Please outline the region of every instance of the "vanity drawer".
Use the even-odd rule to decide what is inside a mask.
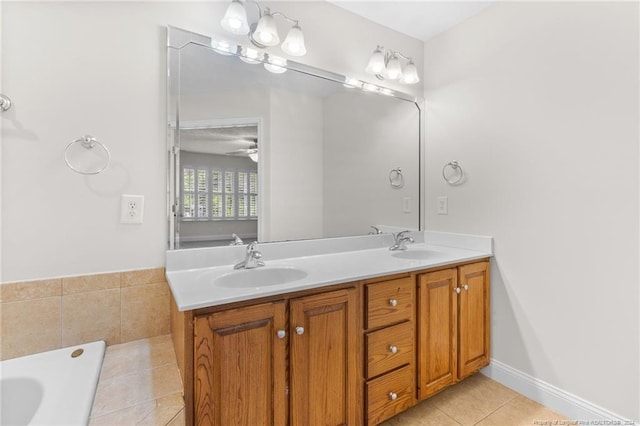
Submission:
[[[407,366],[400,369],[382,376],[376,379],[369,381],[366,386],[367,402],[367,424],[372,425],[376,425],[389,418],[405,410],[413,405],[414,379],[411,367]]]
[[[374,377],[399,367],[403,365],[412,363],[414,356],[414,349],[415,333],[413,321],[399,324],[366,334],[367,360],[367,378]]]
[[[415,284],[414,280],[410,277],[405,277],[392,280],[366,285],[366,328],[371,329],[413,319]]]

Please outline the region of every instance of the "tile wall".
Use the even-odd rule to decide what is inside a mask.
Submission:
[[[141,270],[49,279],[25,282],[7,283],[0,284],[0,356],[1,360],[99,340],[106,340],[107,346],[170,333],[170,293],[163,268]]]

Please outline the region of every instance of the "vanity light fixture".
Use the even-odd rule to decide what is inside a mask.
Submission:
[[[297,20],[288,17],[280,12],[271,12],[268,7],[263,7],[257,2],[253,0],[245,0],[244,3],[239,0],[232,0],[220,24],[225,30],[237,35],[249,35],[249,38],[253,44],[260,48],[271,46],[275,46],[281,43],[276,26],[275,17],[280,17],[293,25],[281,45],[281,49],[290,56],[303,56],[307,52],[304,41],[304,36]],[[247,19],[247,11],[245,7],[246,3],[253,3],[256,7],[258,11],[258,18],[257,23],[250,23]]]
[[[378,79],[398,80],[404,84],[414,84],[420,81],[416,67],[411,58],[407,57],[396,51],[386,49],[382,46],[378,45],[370,58],[367,66],[365,70],[369,73],[375,75]],[[405,60],[406,64],[402,65]]]
[[[279,74],[283,73],[287,71],[286,67],[287,63],[286,59],[272,55],[268,55],[267,61],[264,64],[264,68],[273,73]]]

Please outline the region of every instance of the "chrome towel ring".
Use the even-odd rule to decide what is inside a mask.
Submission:
[[[462,168],[457,161],[452,161],[447,163],[443,166],[442,173],[444,179],[447,183],[451,185],[455,185],[459,184],[463,181],[464,177],[464,172]],[[451,168],[454,172],[451,174],[447,174],[447,168]]]
[[[404,179],[401,168],[399,166],[398,168],[392,169],[389,174],[389,178],[390,184],[393,188],[402,188],[404,185]]]
[[[86,135],[81,138],[76,139],[67,145],[64,153],[66,165],[75,172],[85,175],[92,175],[99,174],[107,168],[110,162],[111,155],[106,146],[90,135]],[[97,147],[97,151],[91,151]],[[70,157],[74,158],[72,162]]]
[[[0,94],[0,110],[4,112],[5,111],[9,110],[11,107],[12,103],[11,99],[7,96],[2,94]]]

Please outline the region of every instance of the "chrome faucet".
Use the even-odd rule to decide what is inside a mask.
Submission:
[[[243,245],[244,243],[240,237],[237,234],[233,233],[232,235],[233,241],[232,241],[228,244],[231,246],[239,245]]]
[[[262,257],[262,253],[256,249],[257,241],[254,241],[247,246],[245,259],[234,266],[234,269],[253,269],[259,267],[265,266],[265,263],[259,259]]]
[[[372,227],[372,231],[370,231],[368,235],[375,235],[382,234],[382,232],[378,227],[374,226],[370,226],[371,229]]]
[[[401,250],[407,250],[406,243],[414,243],[414,239],[407,234],[411,231],[406,230],[393,234],[394,238],[394,244],[388,249],[392,251]]]

